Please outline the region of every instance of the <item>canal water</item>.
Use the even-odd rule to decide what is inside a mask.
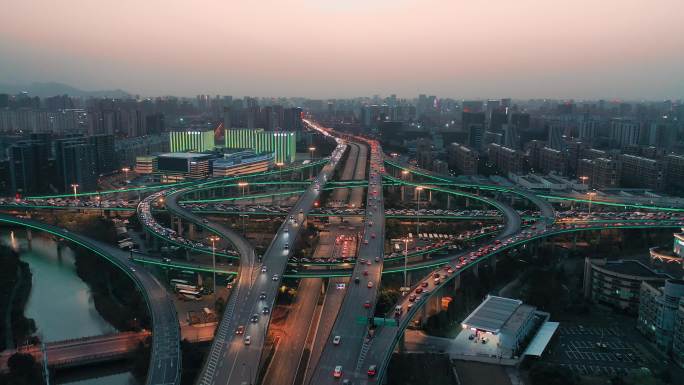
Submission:
[[[32,274],[32,288],[24,314],[35,321],[38,335],[46,342],[92,336],[116,332],[116,329],[100,316],[95,308],[92,296],[86,283],[81,280],[76,273],[74,253],[70,247],[64,247],[60,257],[57,251],[57,242],[48,237],[34,233],[32,244],[29,249],[25,231],[21,229],[12,230],[4,228],[0,230],[0,242],[11,247],[19,253],[21,260],[29,264]],[[59,382],[63,384],[82,384],[137,385],[132,375],[128,372],[112,374],[108,373],[102,377],[98,377],[96,371],[93,378],[71,382]]]

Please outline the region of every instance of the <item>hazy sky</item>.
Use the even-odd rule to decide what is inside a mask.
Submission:
[[[452,97],[644,98],[684,98],[684,0],[244,0],[3,0],[0,15],[0,82],[60,81],[82,89],[105,89],[118,88],[143,95],[195,95],[199,93],[264,96],[342,97],[377,94],[411,97],[421,93]]]

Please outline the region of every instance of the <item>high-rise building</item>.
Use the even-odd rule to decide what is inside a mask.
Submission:
[[[95,172],[100,175],[112,172],[118,169],[118,165],[115,150],[115,140],[113,135],[96,135],[94,136],[87,137],[87,142],[94,146],[95,168]]]
[[[97,180],[95,150],[95,146],[87,143],[81,138],[57,140],[56,145],[55,164],[57,168],[58,179],[56,183],[63,192],[71,192],[74,184],[78,185],[78,191],[92,191],[96,189],[97,185]]]
[[[214,131],[212,130],[205,131],[178,131],[168,132],[171,152],[189,152],[187,151],[198,152],[210,151],[215,148]]]
[[[463,175],[473,175],[477,174],[478,168],[478,161],[479,157],[477,152],[470,148],[458,143],[452,143],[447,149],[448,162],[450,167],[456,170]]]
[[[226,131],[225,140],[225,147],[233,149],[251,149],[258,153],[269,152],[275,153],[275,163],[282,162],[288,163],[295,161],[296,149],[296,133],[287,131],[266,131],[262,129],[232,129]]]
[[[462,115],[462,125],[464,130],[468,135],[468,146],[478,151],[482,149],[484,142],[485,120],[485,114],[481,112],[466,112],[465,109]]]
[[[488,155],[489,161],[493,163],[500,172],[505,175],[514,174],[521,174],[524,170],[524,155],[523,153],[512,148],[493,143],[488,145]]]
[[[543,147],[539,152],[539,164],[540,170],[544,173],[554,173],[560,175],[565,175],[566,171],[566,159],[565,155],[562,151],[548,147]]]
[[[664,168],[662,163],[657,160],[639,156],[626,154],[620,155],[621,171],[621,183],[623,187],[636,187],[661,190],[664,186]]]
[[[611,120],[609,135],[609,139],[612,146],[619,148],[623,148],[630,145],[637,145],[639,142],[641,128],[639,123],[631,119],[616,118]]]
[[[559,121],[554,120],[549,123],[548,128],[548,147],[556,150],[563,151],[565,148],[565,143],[563,137],[564,130],[563,127]]]
[[[504,139],[503,143],[505,147],[513,149],[519,149],[520,145],[518,130],[517,125],[510,123],[508,124],[504,124],[502,127]]]
[[[48,158],[50,151],[47,143],[35,141],[18,142],[8,149],[9,160],[10,190],[13,193],[19,193],[23,194],[44,192],[48,190],[48,186],[50,178],[48,171]]]
[[[282,128],[287,131],[301,131],[303,126],[302,119],[302,108],[296,107],[292,108],[288,108],[284,109],[284,116]]]

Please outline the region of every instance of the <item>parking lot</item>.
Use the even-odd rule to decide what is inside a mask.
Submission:
[[[624,328],[616,326],[594,326],[568,325],[560,327],[557,338],[546,361],[565,367],[580,375],[603,376],[611,377],[620,374],[627,374],[630,370],[642,367],[647,360],[642,351],[630,335],[637,332],[630,327]]]

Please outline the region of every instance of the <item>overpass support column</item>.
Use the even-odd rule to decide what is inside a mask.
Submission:
[[[27,227],[26,229],[26,233],[27,239],[29,242],[32,241],[32,231],[31,229]]]
[[[496,275],[497,256],[496,254],[489,256],[489,263],[493,274]]]
[[[398,341],[398,350],[400,354],[405,353],[405,332],[402,332],[400,337]]]
[[[450,210],[451,202],[451,194],[447,194],[447,210]]]
[[[475,277],[479,278],[479,264],[475,264],[472,270],[474,275],[475,275]]]
[[[176,230],[179,236],[182,236],[183,232],[183,229],[182,222],[181,218],[176,218],[177,222],[177,230]]]
[[[461,274],[458,274],[453,280],[453,289],[455,290],[459,290],[461,286]]]
[[[192,240],[194,240],[196,236],[196,227],[194,223],[189,223],[188,226],[188,238]]]

